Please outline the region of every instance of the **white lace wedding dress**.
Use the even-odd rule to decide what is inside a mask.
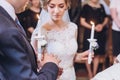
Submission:
[[[58,56],[58,57],[61,61],[59,65],[59,66],[63,68],[63,72],[62,75],[56,80],[76,80],[76,78],[75,73],[73,65],[74,61],[73,63],[74,59],[73,61],[76,52],[77,50],[77,44],[75,34],[76,30],[77,32],[77,27],[74,23],[68,22],[67,26],[66,28],[59,31],[52,30],[50,31],[42,30],[42,31],[45,35],[47,37],[47,41],[48,43],[46,48],[48,53],[53,53]]]

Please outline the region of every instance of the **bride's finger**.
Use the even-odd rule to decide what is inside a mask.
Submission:
[[[83,62],[85,60],[88,60],[87,56],[86,58],[82,58]]]

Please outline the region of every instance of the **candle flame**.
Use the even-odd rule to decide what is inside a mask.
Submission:
[[[40,15],[38,14],[36,14],[36,16],[39,20]]]
[[[94,25],[94,22],[92,21],[89,22],[93,25]]]

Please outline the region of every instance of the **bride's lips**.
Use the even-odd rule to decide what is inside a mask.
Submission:
[[[56,17],[60,17],[60,15],[53,15]]]

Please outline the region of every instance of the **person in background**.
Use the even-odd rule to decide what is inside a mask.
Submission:
[[[104,6],[106,14],[109,15],[110,15],[110,11],[109,7],[106,3],[105,0],[99,0],[100,4],[102,4]],[[82,6],[83,6],[89,2],[89,0],[82,0],[81,3],[82,1]]]
[[[81,4],[81,0],[70,0],[71,2],[70,9],[68,10],[69,14],[70,20],[71,21],[75,23],[79,26],[80,24],[79,20],[80,21],[79,17],[80,18]]]
[[[31,45],[28,40],[27,41],[26,35],[22,27],[19,22],[15,13],[19,13],[19,12],[23,11],[26,6],[26,3],[30,0],[0,0],[0,80],[56,80],[57,76],[58,76],[58,72],[59,70],[58,65],[60,61],[57,57],[51,54],[48,54],[46,53],[43,60],[42,61],[42,67],[40,71],[37,71],[38,66],[37,65],[36,57],[33,49]]]
[[[110,0],[110,11],[113,22],[112,20],[112,39],[113,43],[112,41],[113,45],[112,43],[113,48],[112,46],[113,50],[113,54],[114,64],[108,68],[103,71],[102,71],[95,76],[92,80],[119,80],[120,78],[119,74],[120,76],[120,45],[119,47],[120,41],[120,37],[119,39],[120,31],[120,4],[119,6],[120,2],[119,0]]]
[[[111,0],[110,5],[110,9],[112,20],[113,20],[112,25],[112,44],[113,48],[112,46],[113,50],[113,56],[115,61],[116,56],[119,54],[120,54],[120,44],[119,46],[120,42],[120,37],[119,39],[120,33],[120,5],[118,5],[120,2],[119,0],[114,0],[116,1],[112,0]]]
[[[45,36],[45,38],[47,42],[47,44],[45,48],[47,53],[53,54],[57,56],[61,61],[59,65],[63,70],[63,73],[56,79],[59,80],[76,80],[76,77],[73,64],[75,63],[73,62],[80,62],[82,60],[87,60],[88,55],[88,51],[82,52],[84,53],[78,54],[76,53],[77,49],[77,40],[76,42],[77,34],[77,26],[76,24],[66,20],[66,22],[63,18],[65,12],[69,7],[70,3],[69,0],[42,0],[42,4],[47,4],[43,6],[47,12],[48,12],[50,17],[49,21],[45,21],[47,22],[42,25],[43,26],[37,26],[41,28],[36,28],[39,30],[37,30],[38,32],[32,34],[31,43],[35,50],[35,51],[39,51],[38,50],[37,46],[42,44],[38,44],[36,39],[35,38],[36,36],[41,34],[41,35]]]
[[[25,30],[29,40],[30,40],[32,34],[37,25],[37,21],[38,22],[41,10],[40,4],[40,0],[30,0],[28,7],[29,6],[24,12],[23,12],[19,14],[17,14],[18,18],[20,21],[20,22]]]
[[[92,72],[91,64],[88,64],[88,62],[86,62],[87,72],[88,70],[88,75],[89,79],[93,77],[97,72],[98,67],[99,63],[99,59],[101,55],[105,55],[106,38],[106,31],[107,29],[106,25],[108,22],[108,18],[105,12],[103,5],[99,3],[99,0],[89,0],[88,4],[85,4],[82,9],[81,14],[81,24],[85,29],[84,34],[83,47],[83,51],[87,50],[88,48],[89,50],[89,43],[87,39],[91,38],[90,37],[91,31],[91,22],[90,24],[91,20],[95,25],[95,34],[94,38],[97,39],[97,40],[99,47],[96,51],[95,49],[95,53],[94,56],[95,54],[93,61],[93,70]]]

